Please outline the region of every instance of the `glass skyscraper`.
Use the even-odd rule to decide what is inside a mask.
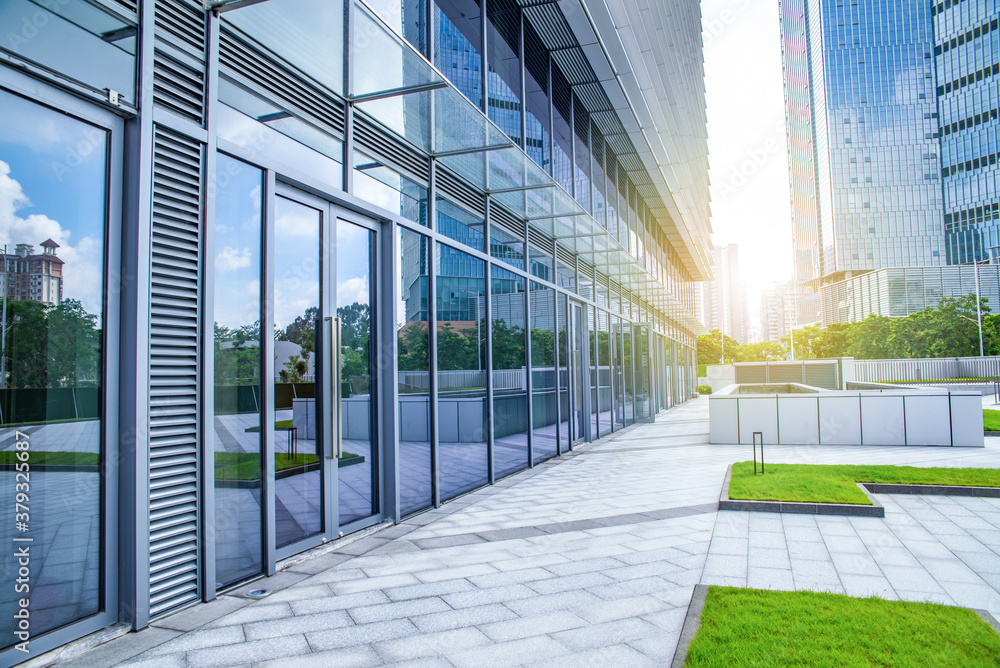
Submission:
[[[933,4],[932,10],[935,39],[935,60],[937,72],[937,96],[941,117],[941,170],[944,189],[944,219],[947,261],[951,265],[995,259],[1000,255],[1000,172],[998,165],[998,112],[1000,105],[1000,9],[996,0],[949,0]]]
[[[799,322],[821,320],[820,288],[860,273],[886,267],[935,266],[945,263],[939,126],[934,63],[934,27],[931,6],[917,0],[781,0],[781,13],[794,233],[795,275],[802,295]]]

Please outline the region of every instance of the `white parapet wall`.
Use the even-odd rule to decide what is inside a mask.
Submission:
[[[753,444],[754,432],[760,432],[766,445],[887,445],[984,447],[984,439],[981,395],[977,392],[912,388],[902,389],[846,391],[829,391],[790,384],[788,392],[740,394],[741,385],[732,385],[710,397],[710,444]]]

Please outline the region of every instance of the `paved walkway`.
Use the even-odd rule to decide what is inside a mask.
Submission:
[[[727,464],[748,459],[747,447],[707,445],[707,399],[700,399],[663,414],[655,425],[638,426],[349,545],[338,552],[311,559],[208,604],[188,609],[74,660],[72,666],[216,666],[254,663],[269,666],[369,666],[384,665],[480,667],[519,665],[612,666],[666,665],[672,658],[694,584],[701,582],[794,589],[814,589],[953,603],[1000,612],[1000,499],[968,499],[955,497],[879,496],[887,511],[885,519],[833,518],[715,511]],[[1000,466],[1000,439],[988,439],[988,448],[773,447],[767,455],[776,462],[851,463],[901,463],[925,466]],[[263,586],[275,592],[260,601],[244,598],[243,591]]]

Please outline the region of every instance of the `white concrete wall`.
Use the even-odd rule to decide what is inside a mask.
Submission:
[[[886,392],[870,391],[783,395],[741,395],[729,393],[710,396],[710,442],[714,444],[753,444],[753,432],[762,432],[766,444],[811,445],[877,445],[964,446],[983,447],[984,441],[980,394],[973,392],[944,393],[916,390],[912,392]]]

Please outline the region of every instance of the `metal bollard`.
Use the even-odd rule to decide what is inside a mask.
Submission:
[[[763,436],[762,432],[753,432],[753,445],[754,471],[755,475],[764,475]],[[757,472],[757,455],[758,435],[760,438],[759,444],[760,446],[760,473]]]

